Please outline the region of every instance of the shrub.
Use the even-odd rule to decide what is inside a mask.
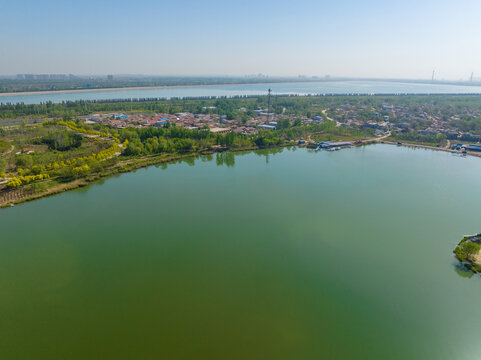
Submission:
[[[17,167],[20,166],[26,168],[30,168],[33,164],[33,159],[31,155],[17,155],[15,161],[15,163]]]

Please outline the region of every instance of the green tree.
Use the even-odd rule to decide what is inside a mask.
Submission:
[[[455,251],[456,257],[461,260],[470,259],[481,250],[481,245],[473,242],[471,241],[465,241],[456,248]]]
[[[277,129],[286,129],[290,126],[290,122],[289,119],[279,119],[277,122]]]

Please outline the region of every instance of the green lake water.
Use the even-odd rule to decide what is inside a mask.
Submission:
[[[331,152],[316,152],[304,149],[217,155],[160,167],[152,167],[106,180],[87,188],[0,211],[0,359],[438,359],[481,359],[481,278],[459,269],[451,251],[463,235],[481,232],[481,159],[435,151],[378,145]]]

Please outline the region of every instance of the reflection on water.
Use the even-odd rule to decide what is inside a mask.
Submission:
[[[235,154],[232,152],[221,152],[216,154],[216,162],[217,166],[220,166],[225,165],[228,167],[233,167],[235,164]]]
[[[167,169],[171,165],[183,164],[184,163],[190,166],[194,166],[198,161],[205,163],[215,160],[217,166],[235,167],[236,157],[246,156],[250,154],[254,154],[260,157],[264,157],[267,165],[269,162],[269,158],[270,156],[282,153],[286,149],[295,151],[296,147],[288,147],[286,148],[273,148],[259,149],[251,151],[230,151],[218,152],[212,155],[207,155],[205,154],[201,155],[197,155],[174,160],[166,163],[155,165],[155,167],[159,167],[163,169]]]

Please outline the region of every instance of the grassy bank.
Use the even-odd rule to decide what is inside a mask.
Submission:
[[[150,155],[139,157],[132,156],[128,157],[124,157],[120,160],[114,159],[101,172],[93,172],[84,177],[68,181],[61,181],[58,179],[47,179],[19,189],[11,189],[6,192],[0,193],[0,208],[4,208],[52,196],[87,186],[106,178],[120,174],[134,171],[138,169],[157,165],[173,163],[184,160],[195,159],[202,156],[211,156],[215,154],[220,154],[218,149],[207,149],[197,152],[169,154],[167,153]],[[281,148],[294,145],[294,142],[286,142],[275,147],[262,149],[256,146],[248,146],[226,151],[227,153],[232,154],[248,151],[263,150],[274,151]]]

